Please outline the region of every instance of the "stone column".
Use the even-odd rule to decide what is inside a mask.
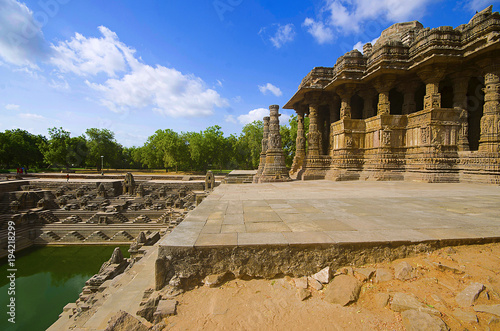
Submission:
[[[479,152],[496,153],[500,152],[500,73],[500,66],[492,61],[485,68],[485,87],[483,90],[485,94],[484,98],[483,115],[481,119],[481,130],[479,146]]]
[[[363,113],[362,117],[365,119],[375,116],[375,111],[373,107],[373,100],[376,94],[375,90],[370,89],[366,89],[358,92],[359,95],[363,98],[364,102]]]
[[[272,105],[268,108],[270,109],[269,132],[267,146],[265,165],[261,177],[259,178],[259,182],[274,182],[289,181],[290,179],[285,163],[285,158],[282,146],[281,136],[279,130],[279,105]]]
[[[464,76],[461,72],[459,75],[455,75],[452,79],[453,87],[453,108],[460,111],[460,126],[458,134],[458,140],[457,145],[458,151],[469,151],[468,132],[468,123],[467,100],[468,76]]]
[[[439,92],[439,83],[444,76],[444,69],[432,67],[418,73],[418,75],[426,85],[426,93],[424,97],[424,110],[430,110],[436,108],[441,108],[441,95]]]
[[[399,88],[399,89],[403,94],[403,100],[402,113],[403,115],[407,115],[417,111],[416,107],[415,96],[415,92],[419,84],[415,81],[408,81],[410,82],[403,83]]]
[[[307,157],[314,156],[319,156],[319,136],[320,134],[318,130],[318,105],[313,103],[314,104],[309,104],[309,131],[307,135],[308,143]]]
[[[305,140],[304,119],[304,115],[305,111],[304,106],[298,106],[296,110],[297,116],[297,130],[296,145],[296,149],[294,158],[290,172],[290,176],[296,174],[302,167],[306,152],[305,147]]]
[[[260,160],[257,172],[253,179],[254,183],[257,183],[264,170],[266,159],[266,154],[268,147],[269,129],[269,125],[270,117],[267,116],[263,118],[264,125],[263,130],[263,138],[261,141],[261,146]]]
[[[389,93],[394,84],[395,77],[391,76],[384,76],[377,80],[374,84],[374,86],[379,93],[378,98],[377,111],[377,115],[390,115],[390,106]]]
[[[354,93],[354,89],[346,86],[346,87],[341,88],[337,89],[337,93],[340,97],[341,101],[340,114],[340,119],[352,118],[351,117],[351,97],[352,97]]]

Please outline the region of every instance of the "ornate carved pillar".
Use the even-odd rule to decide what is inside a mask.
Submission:
[[[403,93],[403,100],[402,113],[403,115],[407,115],[417,111],[416,107],[415,98],[415,92],[419,84],[415,81],[411,81],[403,83],[399,86],[399,90]]]
[[[271,117],[267,116],[263,118],[264,125],[263,130],[263,138],[261,141],[261,146],[260,160],[257,172],[253,179],[254,183],[257,183],[264,170],[266,159],[266,154],[268,146],[269,130],[269,124],[270,118]]]
[[[374,86],[379,93],[378,98],[377,111],[377,115],[386,115],[390,114],[390,106],[389,93],[391,89],[394,85],[395,77],[391,75],[386,75],[374,82]]]
[[[297,120],[297,130],[296,145],[296,149],[294,158],[290,172],[291,176],[297,173],[301,167],[302,167],[306,152],[305,147],[305,135],[304,122],[305,106],[296,106]]]
[[[441,108],[441,95],[439,92],[439,83],[443,78],[445,73],[444,69],[440,68],[431,67],[426,70],[419,72],[418,75],[426,85],[426,93],[424,97],[424,110],[429,110],[435,108]]]
[[[341,100],[340,115],[340,119],[352,118],[351,117],[351,98],[353,95],[355,91],[353,86],[345,86],[336,90],[337,94],[339,95]]]
[[[500,72],[500,65],[496,64],[494,59],[490,61],[484,66],[485,76],[485,87],[483,90],[485,94],[484,98],[483,115],[481,119],[481,129],[479,149],[480,152],[496,153],[500,152]]]
[[[468,123],[467,100],[468,76],[464,76],[463,72],[452,77],[453,89],[453,108],[460,111],[460,126],[458,134],[458,139],[457,146],[459,151],[469,151],[468,132]]]
[[[318,130],[318,104],[312,103],[309,106],[309,131],[307,137],[308,141],[308,145],[307,156],[319,156],[319,138],[320,134]]]
[[[373,99],[374,99],[376,95],[376,91],[375,91],[371,89],[366,89],[358,92],[358,96],[359,95],[364,99],[363,116],[362,114],[363,119],[369,118],[376,115],[375,109],[373,107]]]
[[[286,168],[284,152],[283,153],[281,136],[279,130],[279,105],[272,105],[268,108],[270,109],[269,132],[267,146],[265,165],[261,177],[259,178],[259,182],[277,182],[290,180],[288,172]]]

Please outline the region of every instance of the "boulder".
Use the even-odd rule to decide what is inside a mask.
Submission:
[[[131,330],[138,331],[147,331],[149,327],[147,327],[136,318],[128,313],[121,310],[109,320],[105,331],[127,331]]]
[[[377,307],[382,308],[386,307],[390,299],[390,295],[387,293],[378,293],[374,295],[374,300]]]
[[[123,255],[119,247],[116,247],[113,252],[111,257],[109,261],[112,264],[120,264],[124,259]]]
[[[478,297],[480,293],[484,290],[484,285],[479,283],[472,283],[468,286],[461,292],[456,296],[455,301],[462,307],[468,307],[472,306]]]
[[[477,305],[472,308],[477,312],[483,312],[491,314],[498,316],[500,316],[500,304],[495,304],[497,305]]]
[[[455,309],[453,312],[453,315],[458,319],[463,322],[468,323],[477,323],[478,321],[476,314],[475,314],[471,312],[466,312],[459,309]]]
[[[323,285],[317,280],[311,277],[308,277],[307,280],[310,287],[318,291],[320,291],[323,287]]]
[[[332,277],[331,271],[330,267],[326,267],[315,274],[310,276],[323,284],[328,284],[330,281]]]
[[[393,278],[392,272],[389,269],[379,268],[376,270],[375,282],[378,283],[392,280]]]
[[[403,261],[396,265],[394,269],[395,277],[396,278],[403,281],[408,280],[414,277],[413,267],[408,263],[404,261]]]
[[[362,285],[355,277],[346,275],[341,275],[336,277],[335,277],[325,291],[325,300],[331,303],[335,303],[344,306],[356,301],[359,297],[360,290]]]
[[[370,280],[375,273],[375,269],[373,268],[357,268],[353,271],[355,271],[355,276],[362,282]]]
[[[403,324],[407,331],[445,331],[449,330],[448,326],[438,317],[432,316],[427,313],[421,311],[413,310],[407,310],[401,313]]]
[[[222,274],[217,274],[206,276],[203,281],[204,285],[210,287],[215,287],[219,286],[222,282],[225,275],[225,273],[220,273]]]
[[[415,310],[435,315],[440,315],[439,311],[426,305],[422,303],[416,298],[414,296],[399,292],[394,294],[393,299],[391,305],[391,310],[398,312],[403,312],[407,310]]]
[[[302,277],[300,278],[294,278],[294,280],[295,286],[299,289],[307,289],[308,286],[307,279],[306,277]]]

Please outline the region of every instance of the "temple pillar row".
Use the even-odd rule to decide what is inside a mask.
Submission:
[[[319,139],[320,133],[318,130],[318,108],[319,108],[318,104],[311,103],[309,106],[309,131],[307,137],[308,141],[308,145],[307,156],[319,156]]]
[[[467,104],[467,100],[468,78],[460,75],[456,75],[452,80],[453,88],[453,107],[460,111],[460,116],[459,120],[460,126],[458,134],[458,140],[457,145],[458,151],[469,151],[468,132],[468,119]]]
[[[297,128],[296,147],[295,154],[291,168],[290,173],[291,176],[295,174],[302,168],[304,159],[306,154],[305,137],[304,119],[304,115],[305,111],[304,106],[300,106],[296,109],[297,117]]]

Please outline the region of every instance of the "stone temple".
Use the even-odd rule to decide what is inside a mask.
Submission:
[[[429,182],[467,182],[500,183],[500,14],[490,6],[477,14],[466,24],[455,27],[443,26],[433,29],[425,28],[417,21],[395,24],[384,31],[374,45],[368,43],[363,46],[363,53],[353,50],[338,58],[333,67],[315,67],[302,81],[297,91],[283,108],[296,110],[299,126],[296,147],[296,155],[290,174],[295,179],[363,180],[415,180]],[[304,132],[304,115],[311,119],[307,139]]]

